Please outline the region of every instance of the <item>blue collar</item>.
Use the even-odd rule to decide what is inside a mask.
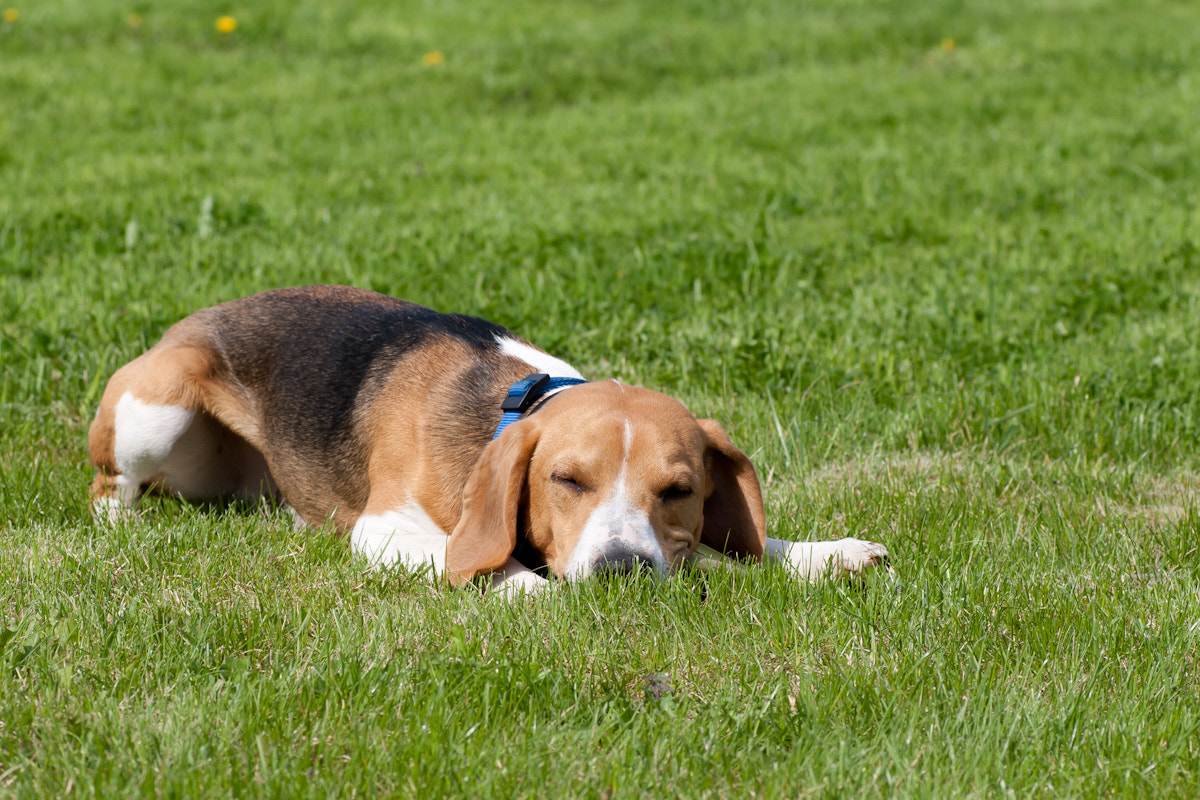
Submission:
[[[507,395],[501,406],[504,413],[492,439],[498,438],[503,430],[516,421],[540,399],[550,392],[578,384],[587,383],[585,379],[568,377],[554,377],[541,373],[534,373],[512,384]]]

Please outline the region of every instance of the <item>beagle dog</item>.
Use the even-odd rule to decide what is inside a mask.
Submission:
[[[116,518],[131,511],[143,490],[160,489],[194,501],[230,496],[287,502],[300,524],[332,526],[374,564],[425,567],[459,585],[480,576],[496,590],[534,590],[547,584],[546,574],[572,581],[600,573],[646,570],[664,577],[705,547],[739,559],[781,559],[801,578],[814,579],[828,572],[857,573],[884,562],[888,551],[879,544],[848,538],[829,542],[799,543],[767,538],[760,486],[753,466],[716,421],[694,418],[683,405],[668,396],[609,380],[589,383],[574,368],[492,323],[468,316],[442,314],[408,302],[352,287],[316,286],[269,291],[198,311],[171,327],[155,346],[113,374],[89,433],[90,462],[98,469],[90,494],[98,516]]]

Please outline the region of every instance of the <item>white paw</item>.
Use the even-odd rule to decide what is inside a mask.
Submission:
[[[487,595],[497,595],[506,599],[513,599],[522,595],[531,596],[545,591],[555,584],[530,570],[511,557],[505,565],[491,574],[491,582],[487,590]]]
[[[882,544],[848,537],[836,542],[842,547],[835,557],[836,563],[835,568],[843,574],[860,574],[867,570],[887,563],[889,556],[887,548]]]
[[[531,596],[541,593],[549,589],[552,585],[550,581],[531,572],[512,575],[504,575],[500,572],[492,573],[492,582],[487,591],[487,595],[495,595],[507,599],[514,599],[522,595]]]
[[[786,560],[800,577],[816,580],[826,576],[856,575],[887,562],[888,550],[883,544],[848,537],[828,542],[792,543],[786,554]]]
[[[98,521],[114,524],[135,519],[138,515],[136,510],[119,499],[114,497],[101,497],[92,502],[92,516]]]

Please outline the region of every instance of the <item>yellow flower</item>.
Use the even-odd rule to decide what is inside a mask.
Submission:
[[[428,67],[442,65],[445,61],[445,56],[443,52],[435,50],[427,53],[422,56],[421,61],[423,65]]]
[[[15,23],[19,18],[19,11],[14,8],[7,8],[3,13],[5,21],[9,23]]]
[[[945,52],[951,52],[955,50],[956,46],[955,41],[951,38],[944,38],[941,43],[941,49]]]
[[[216,21],[215,26],[217,31],[223,34],[228,34],[233,32],[237,27],[237,22],[235,18],[231,16],[221,16]]]
[[[127,20],[130,27],[134,29],[140,28],[142,24],[142,19],[140,15],[135,13],[131,13]]]

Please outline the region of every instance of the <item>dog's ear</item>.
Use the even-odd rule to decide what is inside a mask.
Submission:
[[[486,447],[465,487],[462,514],[447,543],[446,566],[447,575],[453,584],[462,585],[476,576],[502,567],[513,553],[517,541],[520,506],[530,461],[538,438],[538,428],[526,422],[514,424]]]
[[[720,424],[713,420],[703,419],[698,421],[708,440],[705,461],[712,490],[705,500],[703,511],[702,543],[720,552],[733,556],[761,559],[765,548],[765,515],[759,481],[750,459],[733,444]]]

